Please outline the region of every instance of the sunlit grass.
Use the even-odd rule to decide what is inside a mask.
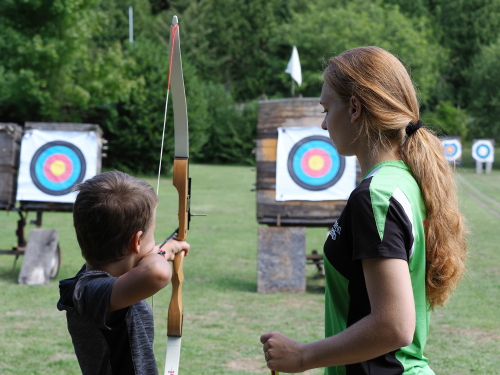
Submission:
[[[183,294],[185,313],[180,373],[185,375],[204,374],[268,374],[258,338],[264,332],[278,330],[298,340],[306,342],[322,338],[324,329],[324,281],[312,279],[316,267],[308,266],[307,292],[303,294],[282,294],[262,295],[256,293],[257,230],[255,196],[251,191],[256,174],[249,167],[193,165],[190,172],[193,179],[192,212],[207,213],[208,217],[193,218],[188,240],[193,247],[184,264],[185,279]],[[465,196],[462,204],[472,230],[468,275],[447,306],[433,312],[426,354],[436,374],[497,374],[500,367],[500,323],[498,318],[500,289],[500,232],[497,228],[500,221]],[[47,286],[26,286],[16,283],[21,261],[11,276],[13,256],[0,256],[0,374],[76,374],[80,372],[67,329],[64,314],[57,310],[58,284],[56,280]],[[83,263],[72,226],[71,213],[44,213],[42,227],[59,229],[63,260],[58,278],[72,277]],[[162,179],[160,190],[160,205],[157,212],[156,241],[160,242],[176,228],[177,193],[168,179]],[[154,302],[155,326],[155,350],[159,370],[163,371],[166,343],[166,326],[170,286],[155,296]],[[16,244],[14,232],[17,218],[15,213],[0,212],[0,248],[7,249]],[[480,183],[467,167],[462,172],[467,179],[488,193],[495,190],[500,175],[497,171]],[[327,228],[309,228],[307,232],[307,251],[322,249]],[[308,374],[320,374],[323,370],[314,370]],[[148,182],[157,186],[152,177]]]

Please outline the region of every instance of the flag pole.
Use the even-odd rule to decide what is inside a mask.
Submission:
[[[291,92],[292,94],[292,98],[294,97],[295,93],[295,82],[293,78],[291,79],[292,83],[292,88]]]
[[[129,43],[132,44],[133,42],[133,7],[131,6],[129,6]]]

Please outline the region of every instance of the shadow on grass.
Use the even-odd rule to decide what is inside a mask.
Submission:
[[[213,283],[216,284],[218,288],[228,290],[228,289],[237,291],[250,292],[257,292],[257,287],[256,280],[237,279],[233,278],[220,278]]]
[[[306,281],[306,293],[315,294],[325,294],[325,279],[315,279],[311,277],[308,277]]]
[[[12,257],[12,263],[4,265],[4,266],[0,268],[0,281],[11,284],[18,284],[17,280],[19,275],[22,259],[19,259],[13,272],[12,271],[12,266],[14,261],[14,257]]]
[[[257,293],[257,286],[256,281],[252,280],[246,280],[227,278],[220,278],[215,283],[218,288],[225,290],[232,290],[236,291],[245,292]],[[308,277],[306,281],[306,293],[314,294],[318,294],[325,295],[325,290],[324,279],[314,279]]]

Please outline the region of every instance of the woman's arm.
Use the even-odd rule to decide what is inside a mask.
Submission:
[[[261,341],[264,345],[264,351],[269,359],[268,368],[278,371],[291,373],[302,372],[312,368],[325,367],[350,364],[368,360],[408,345],[412,342],[415,328],[415,310],[412,286],[407,261],[393,258],[374,258],[362,260],[363,269],[371,308],[371,313],[342,332],[334,336],[308,344],[299,343],[277,332],[269,333],[262,336]]]

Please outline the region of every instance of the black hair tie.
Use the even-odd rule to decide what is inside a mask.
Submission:
[[[410,122],[406,127],[406,134],[408,137],[415,133],[415,132],[423,126],[423,122],[420,118],[417,123]]]

